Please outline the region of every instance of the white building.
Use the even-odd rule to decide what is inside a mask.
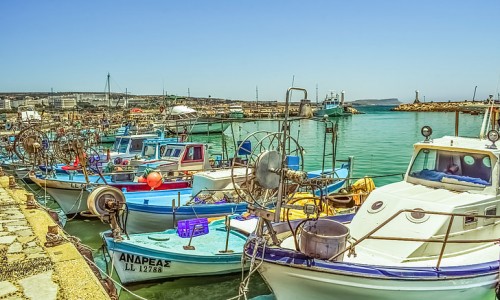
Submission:
[[[10,110],[11,108],[11,101],[8,99],[0,99],[0,109],[6,109]]]
[[[49,105],[51,105],[56,109],[71,109],[76,107],[76,97],[72,96],[52,96],[50,97],[49,98]]]
[[[26,100],[24,99],[12,99],[11,102],[11,107],[14,108],[18,108],[20,106],[26,105]]]

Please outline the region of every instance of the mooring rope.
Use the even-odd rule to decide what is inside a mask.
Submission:
[[[243,276],[244,272],[244,267],[246,259],[245,256],[245,250],[244,250],[242,256],[242,278],[241,282],[239,286],[239,293],[237,296],[227,299],[228,300],[241,299],[242,296],[244,300],[248,300],[247,295],[249,291],[249,287],[251,276],[259,269],[262,264],[264,260],[264,257],[266,242],[261,238],[256,237],[252,239],[254,242],[254,247],[250,263],[250,267],[248,273],[246,277]],[[258,245],[262,244],[263,249],[262,250],[262,256],[257,264],[256,259],[257,261]],[[244,249],[248,247],[250,240],[249,240],[244,247]]]
[[[148,300],[148,299],[136,294],[111,277],[107,274],[94,262],[88,258],[84,256],[83,256],[87,261],[88,262],[94,266],[103,274],[108,278],[115,284],[133,296],[139,299],[144,300]]]

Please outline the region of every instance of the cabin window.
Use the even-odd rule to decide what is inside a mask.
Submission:
[[[368,208],[368,212],[371,213],[377,213],[385,208],[386,204],[382,201],[381,202],[380,200],[375,202]]]
[[[198,146],[194,147],[189,147],[186,152],[184,159],[186,161],[199,161],[203,159],[202,152],[202,148],[201,146]]]
[[[125,138],[121,138],[123,139],[120,139],[116,145],[117,145],[117,147],[116,149],[118,153],[126,153],[129,143],[129,139]]]
[[[491,158],[486,154],[457,152],[434,149],[421,149],[415,158],[410,170],[409,175],[411,177],[419,178],[432,181],[442,182],[460,185],[485,186],[491,185]]]
[[[160,154],[161,156],[165,156],[165,151],[166,147],[167,146],[164,145],[160,146]]]
[[[181,152],[181,149],[174,149],[173,152],[172,156],[175,157],[179,157]]]
[[[153,145],[147,145],[146,147],[145,145],[143,152],[143,156],[150,158],[154,158],[155,157],[156,147]]]
[[[129,152],[138,151],[140,151],[142,148],[143,143],[144,139],[133,139],[131,143]]]
[[[464,217],[464,229],[472,229],[477,227],[478,217],[477,219],[478,212],[476,211],[470,211],[465,213],[469,215]]]
[[[422,223],[428,220],[430,216],[427,214],[426,214],[424,210],[420,208],[415,208],[413,212],[408,212],[406,215],[407,219],[414,223]]]
[[[497,207],[495,206],[490,206],[485,209],[485,211],[484,215],[487,216],[496,216],[497,214]],[[487,225],[495,223],[498,219],[496,218],[485,218],[484,221],[484,225]]]
[[[164,154],[163,156],[166,157],[171,157],[172,155],[173,149],[169,148],[168,148]]]

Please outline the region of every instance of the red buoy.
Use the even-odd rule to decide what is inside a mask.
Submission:
[[[150,188],[151,186],[151,189],[154,189],[158,187],[162,184],[163,180],[162,175],[158,172],[152,172],[148,174],[147,179],[147,183]]]

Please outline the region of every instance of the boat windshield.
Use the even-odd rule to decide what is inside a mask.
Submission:
[[[474,185],[487,186],[491,185],[491,159],[488,154],[449,151],[437,149],[429,149],[425,148],[420,150],[415,159],[409,173],[410,177],[418,178],[427,180],[447,183],[464,184],[470,184]]]
[[[130,138],[122,138],[117,140],[116,141],[114,145],[114,149],[119,153],[126,153],[127,151],[128,146]]]
[[[162,158],[179,158],[182,151],[183,151],[184,147],[174,147],[168,146],[165,151],[161,151],[160,153],[162,153]]]
[[[151,159],[155,158],[156,152],[156,145],[145,145],[142,154],[142,156],[146,158]]]

